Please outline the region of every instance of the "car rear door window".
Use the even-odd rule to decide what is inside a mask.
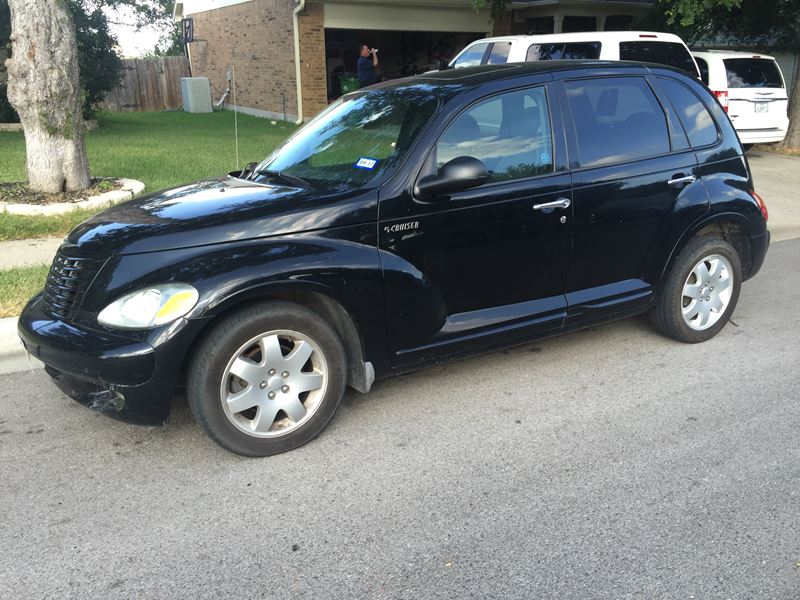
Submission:
[[[692,147],[700,147],[715,143],[718,138],[718,132],[713,118],[698,96],[687,87],[681,83],[672,79],[658,78],[670,101],[677,112]]]
[[[530,89],[505,93],[483,101],[458,116],[442,135],[436,147],[437,168],[456,157],[469,156],[482,160],[490,172],[490,182],[503,181],[531,177],[553,172],[553,143],[546,92],[542,86]]]
[[[602,45],[600,42],[575,42],[577,43],[541,44],[533,44],[528,49],[525,61],[548,60],[575,59],[599,59]]]
[[[582,166],[595,166],[625,162],[664,154],[670,151],[669,133],[665,114],[648,83],[643,77],[617,77],[569,81],[564,84],[570,110],[574,120],[579,152],[579,161]]]
[[[749,58],[729,59],[722,60],[725,66],[729,88],[783,88],[784,84],[779,69],[773,60]]]
[[[481,65],[486,51],[490,44],[488,43],[480,43],[472,46],[459,56],[453,64],[453,68],[457,68]]]
[[[504,64],[507,62],[511,46],[511,42],[495,42],[492,46],[488,59],[487,64]]]
[[[697,77],[698,73],[695,63],[687,48],[681,44],[673,42],[665,42],[653,40],[631,41],[620,42],[620,60],[625,60],[658,63],[679,68]]]

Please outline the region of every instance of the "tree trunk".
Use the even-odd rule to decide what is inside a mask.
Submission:
[[[90,183],[88,162],[86,154],[82,113],[82,92],[79,82],[79,70],[75,26],[65,0],[10,0],[12,56],[6,63],[8,76],[8,98],[18,113],[24,129],[26,144],[28,183],[33,190],[49,193],[86,189]]]
[[[795,56],[795,66],[791,94],[789,98],[789,118],[790,122],[787,134],[780,146],[786,149],[800,149],[800,56]]]

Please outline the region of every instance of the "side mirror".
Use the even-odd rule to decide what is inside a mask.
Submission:
[[[415,196],[429,200],[438,196],[468,189],[479,186],[486,182],[490,174],[482,160],[467,156],[461,156],[453,159],[444,164],[439,170],[437,174],[425,176],[419,179],[415,187]]]

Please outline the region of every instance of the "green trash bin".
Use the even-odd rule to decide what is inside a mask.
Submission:
[[[339,76],[340,88],[342,95],[355,91],[359,89],[359,82],[356,76],[351,74],[343,74]]]

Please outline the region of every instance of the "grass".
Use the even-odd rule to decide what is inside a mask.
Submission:
[[[87,151],[92,175],[98,177],[125,177],[144,182],[148,193],[206,177],[224,174],[237,168],[234,139],[234,114],[228,110],[211,114],[192,114],[180,112],[146,113],[103,113],[98,115],[99,128],[87,134]],[[240,114],[238,118],[240,168],[249,162],[261,160],[296,128],[292,124],[279,122],[274,125],[268,120]],[[45,236],[62,236],[92,213],[84,212],[53,217],[22,217],[0,216],[0,241]],[[0,132],[0,182],[25,181],[25,147],[23,134],[18,132]]]
[[[0,318],[18,315],[21,311],[28,299],[37,293],[43,288],[49,269],[49,265],[40,265],[31,267],[22,267],[5,270],[0,270]]]
[[[133,178],[145,183],[148,193],[206,177],[224,174],[237,168],[234,138],[234,116],[231,111],[209,114],[191,114],[180,112],[150,113],[107,113],[98,115],[99,128],[87,134],[87,149],[92,176]],[[0,214],[0,241],[64,235],[96,211],[92,210],[77,210],[64,215],[35,217]],[[260,161],[296,128],[292,125],[279,122],[273,125],[267,120],[240,114],[238,118],[239,138],[239,168],[252,161]],[[50,265],[0,270],[0,317],[17,315],[30,297],[42,289]],[[0,131],[0,182],[25,181],[25,147],[23,133]]]

